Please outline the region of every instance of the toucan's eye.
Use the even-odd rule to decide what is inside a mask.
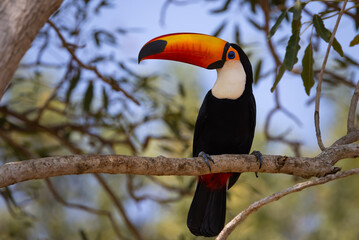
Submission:
[[[235,53],[233,51],[229,51],[231,52],[228,52],[228,58],[230,59],[234,59],[235,57]]]

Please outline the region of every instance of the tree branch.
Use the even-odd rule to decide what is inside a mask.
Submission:
[[[346,135],[337,140],[332,146],[337,145],[342,145],[352,143],[358,141],[359,141],[359,130],[355,130],[357,131],[352,131],[350,132]]]
[[[98,174],[93,174],[107,193],[115,205],[122,217],[126,225],[133,234],[134,236],[137,240],[141,240],[143,239],[139,232],[129,218],[126,213],[125,209],[122,204],[121,202],[111,189],[102,176]]]
[[[247,208],[241,212],[227,224],[216,239],[217,240],[225,240],[238,225],[242,222],[252,213],[256,211],[260,208],[270,203],[278,200],[289,194],[296,192],[302,191],[303,189],[322,184],[338,179],[350,176],[355,174],[359,174],[359,168],[355,168],[357,169],[353,169],[319,178],[305,182],[299,183],[293,186],[279,192],[273,194],[253,203]]]
[[[347,125],[347,129],[348,133],[356,130],[355,125],[355,118],[357,106],[359,95],[359,81],[358,81],[353,94],[350,105],[349,109]]]
[[[56,201],[68,208],[78,209],[89,213],[108,217],[111,223],[113,229],[119,240],[120,239],[128,239],[124,237],[123,237],[120,230],[117,225],[115,219],[111,213],[110,211],[97,209],[81,204],[67,202],[56,190],[52,183],[49,179],[45,179],[48,188],[52,194]]]
[[[130,94],[122,88],[115,82],[107,78],[99,72],[99,71],[96,66],[92,66],[84,63],[79,59],[75,53],[75,52],[74,48],[70,47],[71,44],[69,44],[61,33],[59,29],[52,21],[48,20],[48,24],[53,28],[60,39],[64,48],[68,51],[74,60],[83,68],[91,71],[100,79],[110,85],[112,89],[122,92],[127,98],[131,100],[138,105],[140,105],[139,101],[137,100]]]
[[[319,77],[316,91],[315,106],[314,118],[317,141],[319,146],[322,151],[326,148],[325,147],[322,140],[320,127],[319,112],[320,103],[321,89],[324,73],[327,61],[329,56],[330,50],[334,40],[336,32],[338,28],[341,17],[343,14],[348,0],[345,0],[342,7],[340,11],[335,25],[331,36],[328,44],[326,54],[324,59],[323,62]]]
[[[94,173],[125,174],[150,175],[190,175],[195,176],[209,174],[210,172],[205,162],[201,157],[191,158],[167,158],[162,156],[154,157],[143,157],[119,155],[69,155],[34,159],[17,162],[6,163],[0,167],[0,187],[5,187],[16,183],[33,179],[40,179],[57,176],[77,174]],[[250,172],[283,173],[308,178],[313,176],[320,177],[339,171],[340,169],[333,166],[338,160],[346,158],[351,158],[359,156],[359,144],[353,143],[345,145],[334,145],[328,148],[317,156],[312,158],[306,157],[291,157],[276,155],[263,155],[263,165],[261,169],[258,169],[258,164],[254,155],[219,155],[213,156],[215,163],[212,167],[212,173],[227,172]]]

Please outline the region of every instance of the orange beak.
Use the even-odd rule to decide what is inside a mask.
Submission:
[[[160,59],[177,61],[191,64],[208,69],[212,69],[221,68],[226,60],[226,53],[230,47],[229,43],[221,39],[211,36],[202,34],[190,33],[178,33],[174,34],[171,34],[160,36],[151,40],[143,46],[139,54],[138,59],[139,64],[142,60],[149,59]]]

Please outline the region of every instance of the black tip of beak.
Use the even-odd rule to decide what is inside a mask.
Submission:
[[[163,52],[167,44],[167,41],[163,40],[157,40],[144,45],[139,54],[138,59],[138,63],[140,63],[143,58],[156,54]]]
[[[210,64],[207,68],[208,69],[215,69],[222,68],[224,64],[225,61],[221,60],[219,60],[215,62]]]

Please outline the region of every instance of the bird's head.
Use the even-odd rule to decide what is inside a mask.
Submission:
[[[177,61],[186,63],[209,69],[217,69],[219,76],[221,69],[227,69],[231,70],[240,67],[243,73],[246,89],[251,89],[252,81],[252,68],[247,56],[239,46],[235,44],[231,44],[219,38],[203,34],[193,33],[177,33],[160,36],[155,38],[146,43],[142,48],[139,54],[138,59],[139,64],[142,60],[151,59],[160,59]]]

